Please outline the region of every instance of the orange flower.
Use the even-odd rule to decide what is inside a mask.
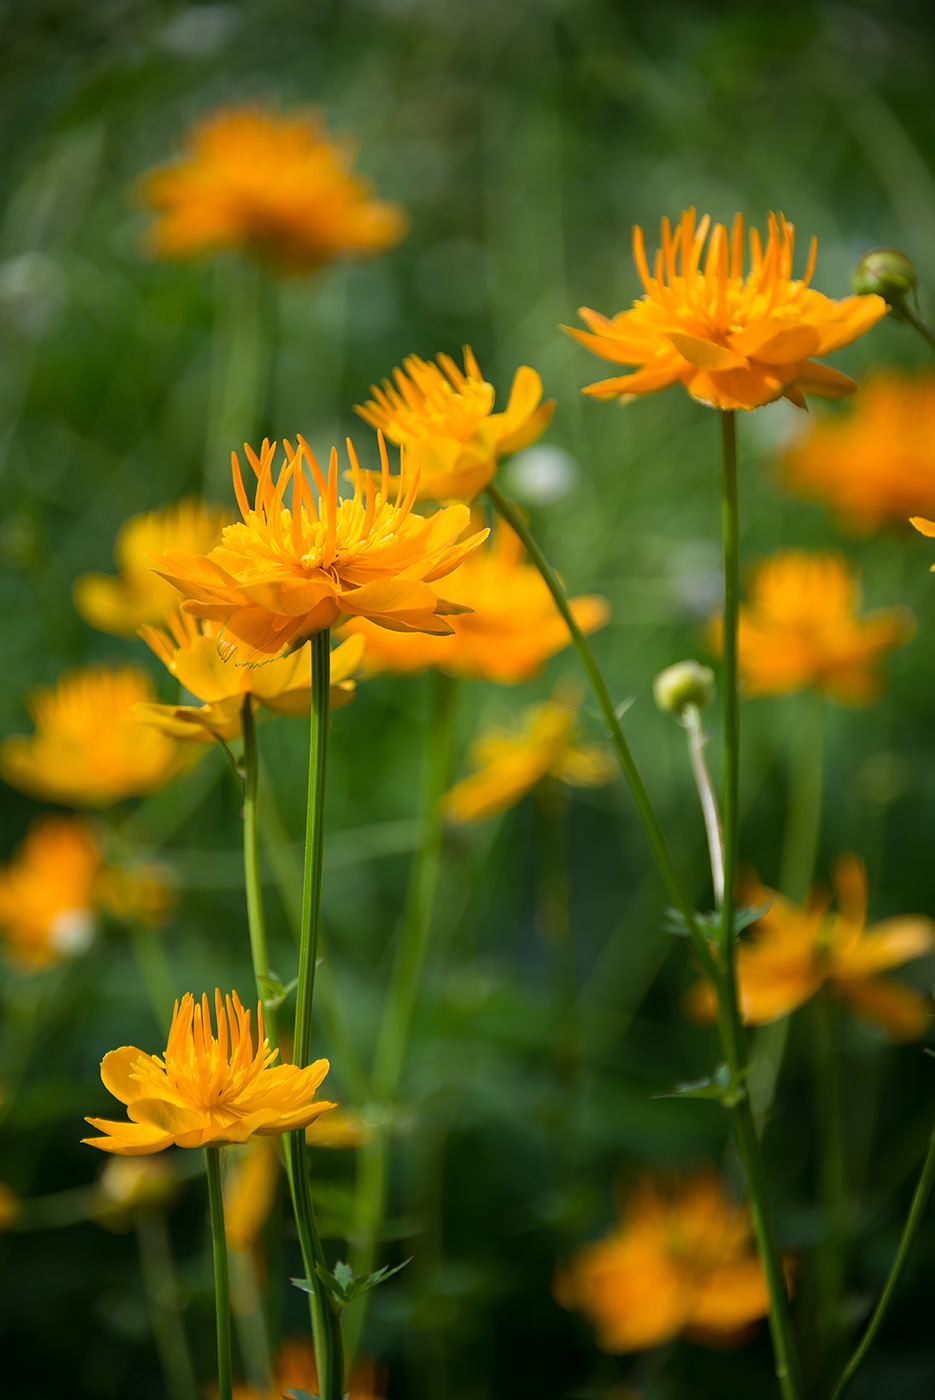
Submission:
[[[242,709],[245,696],[250,694],[254,710],[259,704],[277,714],[309,715],[311,700],[311,657],[308,645],[259,667],[238,666],[233,660],[225,660],[218,652],[219,623],[200,621],[176,612],[166,614],[166,629],[142,627],[139,634],[186,690],[206,702],[203,706],[142,704],[134,710],[137,717],[155,725],[175,738],[206,742],[239,738],[242,733]],[[363,638],[351,638],[331,653],[331,709],[346,705],[353,697],[356,683],[348,677],[357,668],[364,651]]]
[[[286,459],[274,487],[271,473],[276,444],[264,443],[259,459],[247,448],[248,458],[258,479],[254,507],[249,506],[235,454],[233,458],[234,483],[243,520],[225,528],[221,544],[205,557],[176,551],[164,554],[153,566],[188,597],[182,611],[223,623],[217,644],[222,655],[247,665],[285,655],[312,635],[333,625],[342,613],[368,617],[383,626],[404,631],[451,632],[443,614],[453,610],[430,585],[456,568],[487,536],[483,530],[456,544],[470,520],[467,506],[453,505],[426,519],[412,513],[417,477],[390,499],[388,461],[381,436],[381,489],[361,473],[352,445],[348,442],[355,495],[337,500],[337,453],[332,450],[327,482],[303,438],[296,453],[286,443]],[[306,461],[320,493],[317,510],[303,466]],[[290,482],[293,489],[291,510],[282,503]]]
[[[744,219],[736,214],[729,237],[725,225],[714,225],[702,272],[700,259],[711,220],[706,215],[696,229],[694,208],[683,212],[673,235],[667,217],[661,223],[662,248],[657,252],[652,276],[647,265],[642,228],[633,227],[633,254],[645,295],[611,319],[584,307],[578,312],[591,331],[564,328],[584,345],[607,360],[640,367],[635,372],[593,384],[583,392],[602,399],[627,398],[682,383],[694,399],[715,408],[751,410],[784,396],[803,408],[805,393],[832,399],[855,392],[856,383],[838,371],[814,362],[810,356],[823,356],[855,340],[887,313],[887,304],[879,295],[851,296],[837,302],[809,288],[817,247],[813,238],[806,270],[800,281],[792,278],[794,229],[783,217],[770,215],[765,251],[757,229],[750,229],[750,271],[744,275]]]
[[[768,558],[753,572],[749,586],[751,601],[740,608],[738,631],[738,665],[746,693],[752,697],[785,693],[809,687],[845,704],[863,704],[875,698],[881,686],[877,666],[884,654],[908,641],[914,630],[914,616],[904,608],[881,610],[858,617],[859,587],[841,555],[788,550]],[[710,624],[709,641],[718,654],[722,647],[722,622],[716,617]]]
[[[353,619],[343,628],[345,633],[366,638],[363,668],[368,675],[386,671],[410,673],[435,665],[458,677],[514,684],[535,677],[546,660],[569,644],[570,635],[538,570],[526,562],[520,540],[503,521],[496,522],[490,544],[474,553],[446,580],[445,593],[451,602],[470,606],[471,611],[451,618],[452,636],[442,637],[390,632],[362,619]],[[605,599],[594,594],[569,600],[572,612],[583,632],[590,633],[606,623],[610,609]]]
[[[935,951],[935,925],[922,915],[890,918],[868,928],[866,873],[862,862],[855,856],[841,856],[832,870],[838,909],[832,912],[828,896],[815,893],[800,907],[756,882],[743,896],[753,908],[768,902],[770,907],[753,926],[750,938],[738,945],[736,964],[740,1007],[745,1023],[763,1024],[785,1016],[823,990],[884,1029],[895,1040],[911,1040],[925,1033],[931,1022],[931,999],[909,986],[879,974]],[[704,980],[692,989],[686,1002],[689,1013],[707,1021],[717,1016],[716,995],[710,983]]]
[[[9,959],[24,970],[39,970],[86,951],[95,934],[95,914],[99,905],[98,887],[103,865],[97,844],[86,822],[68,817],[49,817],[34,823],[12,861],[0,870],[0,936]]]
[[[343,256],[376,254],[396,244],[406,232],[407,218],[398,206],[372,198],[368,182],[351,173],[354,152],[348,144],[331,139],[318,116],[305,112],[286,117],[249,106],[218,111],[193,128],[188,149],[179,159],[148,174],[142,185],[143,198],[160,215],[151,236],[157,256],[181,258],[236,247],[287,272],[309,272]]]
[[[107,1136],[83,1139],[87,1144],[118,1155],[135,1156],[160,1151],[174,1143],[181,1147],[203,1147],[245,1142],[254,1135],[277,1135],[305,1127],[334,1104],[313,1099],[330,1066],[323,1058],[301,1070],[293,1065],[274,1065],[278,1054],[265,1039],[261,1003],[257,1009],[257,1049],[253,1047],[250,1012],[243,1009],[236,992],[224,999],[215,991],[216,1037],[212,1030],[207,994],[197,1005],[189,992],[175,1005],[166,1051],[161,1059],[129,1045],[106,1054],[100,1067],[104,1086],[128,1108],[129,1123],[93,1118],[85,1120]]]
[[[490,732],[474,742],[471,753],[478,770],[454,786],[443,799],[444,810],[450,820],[458,823],[483,820],[508,809],[548,776],[573,786],[598,786],[610,781],[617,769],[604,747],[581,745],[575,741],[574,726],[578,705],[556,694],[552,699],[524,711],[518,732]]]
[[[912,375],[883,371],[867,376],[853,410],[849,414],[810,421],[801,439],[786,452],[783,461],[783,483],[792,490],[823,501],[835,509],[848,529],[857,534],[867,535],[891,522],[903,523],[914,511],[935,512],[935,373],[930,371]]]
[[[525,365],[516,372],[505,412],[494,413],[494,387],[483,379],[471,348],[464,346],[464,374],[447,354],[438,354],[436,365],[411,355],[392,373],[396,384],[384,379],[382,387],[370,386],[373,399],[353,411],[396,444],[407,449],[407,466],[420,472],[418,499],[471,501],[493,479],[499,459],[531,444],[544,432],[551,419],[554,401],[542,402],[542,383],[539,374]]]
[[[584,1311],[595,1326],[599,1346],[607,1352],[624,1353],[657,1346],[683,1333],[720,1346],[743,1339],[744,1330],[768,1312],[769,1302],[765,1275],[754,1249],[748,1211],[730,1204],[717,1175],[701,1172],[679,1183],[645,1178],[628,1197],[623,1218],[610,1236],[581,1248],[556,1278],[555,1293],[562,1306]]]
[[[13,736],[0,743],[0,774],[9,784],[39,798],[82,806],[107,806],[128,797],[150,792],[177,774],[187,759],[181,746],[134,716],[134,706],[154,701],[157,697],[150,677],[132,667],[116,668],[90,668],[61,675],[54,689],[43,689],[33,693],[26,702],[35,724],[34,736]]]
[[[247,1384],[234,1385],[233,1400],[277,1400],[292,1391],[303,1391],[313,1397],[319,1392],[313,1345],[303,1338],[284,1342],[276,1362],[273,1383],[270,1389],[259,1390]],[[373,1363],[364,1361],[355,1366],[346,1400],[381,1400]]]
[[[73,591],[75,606],[86,622],[101,630],[120,635],[133,635],[141,625],[160,622],[167,610],[178,601],[177,591],[151,569],[150,556],[173,548],[207,553],[218,542],[227,517],[224,509],[195,500],[188,500],[160,510],[133,516],[124,523],[117,536],[113,552],[120,572],[118,577],[87,573],[76,580]]]

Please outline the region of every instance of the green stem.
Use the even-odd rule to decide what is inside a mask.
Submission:
[[[309,770],[298,977],[293,1061],[300,1068],[309,1063],[311,1019],[318,945],[322,880],[325,787],[330,699],[330,634],[328,628],[311,637],[311,693]],[[343,1350],[340,1317],[321,1276],[329,1271],[314,1216],[304,1128],[289,1134],[286,1163],[306,1277],[311,1287],[309,1302],[321,1400],[343,1400]]]
[[[528,555],[542,576],[569,631],[601,711],[620,765],[631,792],[655,861],[671,899],[683,918],[696,955],[702,967],[710,977],[715,975],[715,965],[662,829],[625,738],[604,678],[588,643],[572,613],[562,585],[535,542],[523,518],[513,505],[504,498],[493,482],[486,487],[488,497],[498,513],[519,537]]]
[[[832,1009],[827,997],[820,993],[812,1001],[814,1035],[817,1141],[819,1145],[820,1183],[823,1229],[816,1256],[816,1273],[818,1288],[817,1327],[820,1356],[834,1355],[839,1338],[839,1312],[844,1280],[845,1258],[844,1252],[848,1229],[846,1189],[845,1148],[839,1084],[834,1052]]]
[[[271,1047],[278,1048],[278,1030],[275,1010],[267,1006],[269,991],[267,983],[270,975],[259,857],[258,754],[252,700],[249,694],[244,696],[242,711],[243,749],[243,847],[245,888],[251,956],[258,997],[264,1005],[264,1024]]]
[[[685,706],[681,722],[687,733],[689,754],[692,771],[702,810],[712,875],[712,882],[716,909],[722,906],[724,894],[724,860],[723,837],[719,810],[704,755],[706,740],[703,730],[700,711],[697,704],[690,704]]]
[[[232,1400],[231,1335],[227,1253],[225,1235],[219,1147],[210,1145],[204,1149],[208,1185],[213,1251],[217,1338],[219,1400]]]
[[[929,348],[935,351],[935,333],[918,313],[913,310],[905,298],[899,305],[900,317],[905,320],[914,328],[927,344]]]
[[[932,1187],[935,1182],[935,1130],[933,1130],[927,1153],[895,1258],[874,1312],[861,1338],[832,1393],[832,1400],[841,1400],[857,1373],[874,1341],[887,1312],[904,1269],[921,1222]]]
[[[178,1290],[175,1278],[165,1217],[160,1212],[142,1211],[134,1217],[144,1291],[169,1400],[198,1400],[199,1395],[191,1357],[179,1307]]]
[[[449,784],[457,682],[440,671],[431,672],[431,711],[426,729],[420,800],[421,843],[412,863],[392,973],[378,1031],[371,1088],[381,1112],[368,1143],[361,1148],[353,1212],[357,1244],[352,1255],[356,1272],[372,1271],[386,1207],[387,1154],[393,1106],[399,1090],[429,940],[440,872],[444,826],[440,800]],[[350,1318],[349,1353],[353,1355],[363,1326],[368,1294],[364,1294]]]
[[[722,800],[724,852],[724,892],[717,966],[719,1035],[724,1056],[732,1081],[747,1070],[747,1052],[738,1007],[734,963],[735,886],[739,847],[739,701],[737,659],[737,626],[739,606],[739,524],[735,411],[720,411],[722,459],[722,527],[724,564],[723,683],[724,781]],[[769,1317],[777,1377],[784,1400],[799,1400],[798,1369],[788,1310],[786,1286],[773,1231],[766,1178],[749,1095],[745,1087],[730,1109],[732,1124],[745,1175],[756,1240],[767,1281],[770,1303]]]
[[[779,890],[798,904],[805,899],[813,880],[820,832],[826,720],[826,703],[822,696],[813,691],[806,691],[800,698],[792,736],[792,750],[789,772],[789,791],[780,869]]]

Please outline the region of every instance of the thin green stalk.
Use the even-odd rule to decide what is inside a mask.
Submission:
[[[205,1147],[205,1159],[208,1184],[213,1253],[216,1312],[219,1400],[232,1400],[231,1334],[227,1252],[225,1234],[219,1146]]]
[[[723,682],[724,785],[722,799],[724,855],[724,891],[717,966],[718,1021],[722,1050],[732,1080],[748,1069],[745,1039],[738,1009],[734,962],[735,885],[739,848],[739,700],[737,658],[737,625],[739,605],[739,524],[735,411],[720,411],[722,458],[722,528],[724,565]],[[799,1400],[798,1370],[781,1261],[775,1242],[765,1172],[748,1092],[744,1088],[730,1109],[732,1124],[744,1171],[757,1244],[767,1281],[770,1301],[769,1319],[777,1377],[784,1400]]]
[[[528,555],[542,576],[569,631],[601,711],[620,765],[631,792],[655,861],[671,899],[683,918],[696,955],[702,967],[710,977],[715,975],[715,965],[662,829],[625,738],[605,681],[587,641],[572,613],[563,588],[532,536],[523,518],[513,505],[505,499],[493,482],[486,487],[488,497],[498,513],[519,537]]]
[[[798,904],[805,899],[813,880],[820,832],[822,800],[826,720],[826,701],[815,691],[807,691],[800,697],[792,735],[792,751],[789,770],[789,791],[780,869],[780,891]]]
[[[309,1061],[311,1018],[317,957],[322,879],[325,789],[330,698],[330,634],[327,629],[311,637],[311,692],[309,770],[298,977],[293,1058],[296,1066],[305,1067]],[[306,1278],[310,1285],[309,1302],[321,1400],[343,1400],[343,1352],[340,1317],[321,1276],[328,1271],[314,1215],[304,1128],[289,1134],[286,1164]]]
[[[706,740],[703,730],[700,709],[696,703],[685,705],[681,722],[687,733],[689,754],[692,771],[702,810],[712,875],[712,882],[716,909],[722,906],[724,894],[724,860],[723,837],[719,810],[704,755]]]
[[[243,751],[243,846],[245,887],[251,956],[258,997],[264,1004],[264,1024],[271,1046],[278,1047],[278,1029],[275,1009],[266,1006],[269,994],[267,983],[270,975],[259,857],[258,755],[255,722],[251,697],[245,694],[242,709]]]
[[[819,993],[812,1001],[814,1040],[815,1103],[823,1228],[816,1255],[816,1273],[818,1289],[817,1328],[820,1356],[834,1355],[840,1338],[839,1315],[845,1275],[845,1247],[848,1229],[847,1189],[845,1161],[845,1150],[840,1091],[834,1051],[832,1008],[827,997]]]
[[[421,840],[411,868],[392,973],[378,1031],[372,1078],[373,1097],[382,1110],[382,1118],[358,1156],[358,1174],[353,1211],[356,1239],[352,1256],[356,1272],[372,1271],[386,1207],[387,1154],[394,1102],[398,1094],[429,940],[440,872],[444,824],[439,802],[449,783],[457,682],[436,669],[431,674],[432,689],[429,720],[426,728],[420,799]],[[353,1356],[363,1326],[368,1294],[363,1294],[349,1320],[348,1350]]]
[[[843,1371],[832,1393],[831,1400],[841,1400],[864,1361],[883,1322],[906,1264],[923,1216],[927,1202],[935,1180],[935,1130],[933,1130],[927,1153],[895,1258],[875,1309],[859,1342]]]
[[[179,1306],[178,1292],[165,1217],[161,1212],[142,1211],[134,1218],[144,1290],[154,1336],[169,1400],[200,1400],[193,1365]]]
[[[908,322],[918,333],[930,348],[935,352],[935,333],[918,313],[913,310],[905,298],[899,304],[900,317]]]

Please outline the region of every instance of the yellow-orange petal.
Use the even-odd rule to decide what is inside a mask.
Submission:
[[[98,1138],[83,1138],[83,1143],[117,1155],[136,1156],[160,1151],[173,1144],[173,1136],[152,1125],[87,1117],[86,1121],[106,1135]]]
[[[895,1041],[906,1041],[919,1038],[930,1029],[932,1022],[932,999],[912,987],[895,979],[871,978],[864,980],[850,978],[846,980],[829,982],[829,990],[853,1010],[880,1027]]]
[[[114,1097],[127,1105],[134,1099],[143,1096],[144,1090],[139,1080],[133,1078],[134,1067],[140,1058],[148,1059],[144,1052],[134,1046],[126,1046],[107,1053],[102,1060],[100,1072],[103,1084]]]

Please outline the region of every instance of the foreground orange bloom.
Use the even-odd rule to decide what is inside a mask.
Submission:
[[[512,733],[496,731],[484,735],[472,745],[471,756],[478,770],[454,786],[443,799],[444,810],[450,820],[458,823],[483,820],[514,806],[543,779],[549,777],[573,786],[589,787],[603,785],[615,775],[616,767],[609,753],[603,746],[583,745],[576,741],[575,726],[578,705],[556,695],[551,700],[525,710],[518,730]]]
[[[274,487],[271,470],[276,446],[265,441],[259,458],[247,448],[247,456],[257,478],[254,507],[249,505],[235,454],[233,458],[234,484],[243,520],[225,528],[221,544],[205,557],[178,551],[166,553],[153,565],[188,598],[182,611],[223,624],[216,644],[223,657],[248,665],[285,655],[312,635],[333,625],[342,613],[367,617],[385,627],[402,631],[451,632],[443,613],[460,610],[441,599],[431,584],[454,570],[487,536],[484,530],[457,544],[470,519],[467,506],[453,505],[427,519],[412,513],[417,477],[390,499],[388,458],[380,438],[382,473],[379,491],[369,473],[363,474],[349,441],[354,496],[338,501],[337,454],[332,450],[327,481],[303,438],[296,453],[286,443],[286,459]],[[317,508],[305,472],[306,463],[320,493]],[[290,482],[293,490],[291,510],[282,503]]]
[[[248,106],[218,111],[193,129],[188,150],[177,160],[151,173],[142,184],[143,198],[160,216],[151,235],[157,255],[168,258],[184,258],[225,248],[238,248],[285,271],[308,272],[343,256],[375,254],[395,245],[406,233],[407,219],[400,207],[372,198],[368,182],[351,173],[354,152],[348,143],[332,139],[316,115],[303,112],[287,117]]]
[[[563,1307],[583,1310],[596,1328],[599,1347],[608,1352],[620,1353],[652,1348],[684,1333],[696,1340],[722,1345],[743,1339],[745,1328],[768,1313],[769,1301],[765,1276],[753,1245],[751,1224],[747,1210],[729,1203],[719,1178],[711,1172],[668,1183],[646,1177],[628,1196],[622,1221],[605,1239],[582,1247],[556,1278],[555,1293]]]
[[[26,702],[35,726],[34,736],[13,736],[0,743],[0,776],[16,788],[43,799],[81,806],[106,806],[131,796],[149,793],[176,775],[187,760],[183,748],[134,716],[134,707],[157,700],[150,676],[131,667],[118,668],[90,668],[61,675],[55,687],[34,692]]]
[[[461,678],[508,683],[522,682],[538,674],[547,659],[571,643],[568,631],[538,570],[525,561],[524,549],[514,532],[503,521],[497,521],[489,545],[473,553],[446,581],[445,591],[449,601],[471,607],[471,611],[451,618],[452,635],[441,637],[390,632],[362,619],[353,619],[344,627],[345,634],[358,635],[367,641],[362,667],[367,674],[385,672],[412,673],[434,665]],[[605,624],[610,612],[608,601],[594,594],[569,600],[572,613],[583,632],[590,633]]]
[[[773,555],[752,572],[748,590],[751,600],[740,607],[738,631],[738,664],[746,695],[759,696],[787,693],[810,687],[845,704],[864,704],[874,699],[880,690],[879,663],[886,653],[908,641],[914,632],[914,616],[905,608],[881,610],[858,616],[860,590],[843,556],[790,550]],[[718,617],[711,621],[709,637],[713,649],[720,654],[722,644],[722,623]]]
[[[76,580],[73,591],[75,604],[82,617],[91,625],[101,630],[120,635],[133,635],[142,625],[160,622],[166,611],[177,602],[177,591],[152,570],[150,556],[173,548],[205,553],[218,543],[227,514],[223,509],[195,500],[187,500],[163,509],[133,516],[124,523],[117,536],[113,551],[120,575],[85,574]]]
[[[935,512],[935,375],[930,371],[912,375],[885,370],[868,376],[853,409],[848,414],[811,421],[801,438],[783,458],[783,484],[803,495],[816,498],[832,507],[850,531],[864,536],[891,522],[903,523],[913,512]]]
[[[277,1400],[293,1391],[303,1391],[312,1397],[318,1394],[318,1382],[313,1348],[310,1341],[298,1339],[284,1342],[276,1362],[272,1387],[260,1391],[246,1383],[233,1386],[233,1400]],[[354,1368],[346,1400],[381,1400],[382,1387],[377,1386],[375,1367],[370,1362],[361,1362]]]
[[[661,249],[657,251],[652,275],[646,260],[642,228],[633,227],[633,257],[646,294],[611,319],[586,307],[578,312],[591,330],[564,329],[604,359],[639,367],[635,372],[588,386],[583,392],[601,399],[628,398],[682,383],[693,398],[713,408],[750,410],[783,397],[804,408],[806,393],[832,399],[853,393],[857,386],[849,377],[809,357],[826,355],[856,339],[886,314],[888,306],[881,296],[849,296],[837,302],[809,288],[816,255],[816,241],[812,239],[807,268],[801,280],[792,278],[794,229],[782,216],[770,215],[765,250],[757,229],[750,229],[750,271],[744,274],[745,233],[743,216],[736,214],[729,236],[725,225],[714,225],[702,270],[702,252],[711,222],[706,215],[696,227],[694,208],[683,212],[673,235],[667,217],[661,222]]]
[[[867,928],[867,889],[864,865],[856,856],[842,856],[832,870],[838,909],[832,910],[829,896],[815,892],[799,907],[756,882],[743,897],[752,908],[769,903],[769,908],[753,926],[749,938],[738,945],[736,962],[739,1002],[744,1022],[758,1025],[782,1018],[822,990],[884,1029],[895,1040],[916,1039],[930,1027],[932,1016],[931,998],[909,986],[879,974],[935,951],[935,923],[920,915],[890,918]],[[688,996],[687,1010],[700,1019],[711,1020],[717,1016],[716,994],[709,981],[697,983]]]
[[[164,622],[168,631],[150,626],[139,629],[142,638],[186,690],[206,702],[202,705],[138,705],[134,714],[176,738],[208,743],[217,738],[227,741],[241,736],[244,698],[249,694],[254,710],[261,705],[275,714],[309,715],[311,700],[311,657],[308,645],[260,667],[239,666],[232,660],[225,660],[218,652],[219,623],[208,621],[200,622],[182,613],[168,613]],[[354,697],[355,683],[350,678],[364,652],[363,639],[350,639],[331,653],[331,709],[346,705]]]
[[[101,1077],[106,1088],[128,1108],[128,1123],[89,1117],[87,1121],[107,1136],[83,1139],[88,1144],[119,1155],[133,1156],[160,1151],[174,1143],[181,1147],[203,1147],[245,1142],[255,1134],[276,1135],[303,1128],[334,1104],[313,1099],[330,1066],[320,1059],[302,1070],[292,1065],[274,1065],[278,1054],[265,1039],[261,1004],[257,1009],[257,1049],[251,1037],[251,1013],[242,1007],[236,992],[224,999],[215,991],[216,1036],[212,1029],[207,994],[197,1004],[189,992],[175,1006],[166,1051],[161,1059],[129,1045],[108,1053],[101,1063]]]
[[[354,411],[398,446],[406,448],[409,471],[420,471],[418,499],[455,500],[470,502],[493,479],[499,460],[531,444],[544,432],[551,419],[555,401],[542,402],[542,382],[537,372],[525,365],[516,372],[505,412],[494,413],[494,387],[483,379],[471,348],[464,346],[464,373],[447,354],[438,354],[436,364],[411,355],[392,373],[395,383],[385,379],[381,387],[371,386],[372,399]]]

